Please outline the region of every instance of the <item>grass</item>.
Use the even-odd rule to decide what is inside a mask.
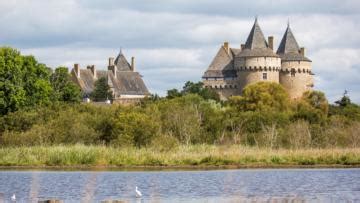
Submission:
[[[253,148],[236,145],[226,146],[202,145],[180,146],[173,150],[161,152],[153,148],[144,148],[140,149],[132,148],[119,148],[100,146],[73,145],[71,146],[45,146],[23,147],[8,147],[0,148],[0,166],[5,167],[21,166],[28,167],[131,167],[148,166],[152,167],[156,166],[167,167],[216,167],[220,166],[231,167],[299,167],[312,166],[310,167],[324,166],[349,166],[356,167],[360,166],[360,148],[312,149],[302,149],[298,150],[282,149],[271,149]]]

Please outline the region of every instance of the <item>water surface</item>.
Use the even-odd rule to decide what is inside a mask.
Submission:
[[[0,200],[10,201],[11,194],[15,193],[19,202],[35,202],[42,199],[54,198],[64,200],[64,202],[98,202],[108,199],[116,199],[131,202],[283,202],[287,201],[304,202],[360,202],[360,169],[268,169],[252,170],[222,170],[200,171],[0,171]],[[141,199],[135,197],[135,186],[138,186],[143,195]]]

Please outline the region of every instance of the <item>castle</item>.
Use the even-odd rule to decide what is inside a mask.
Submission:
[[[116,59],[110,57],[108,61],[108,65],[107,70],[96,70],[95,65],[90,65],[85,69],[80,69],[79,64],[74,64],[74,67],[71,71],[72,79],[81,89],[84,96],[84,99],[88,100],[91,93],[94,89],[94,84],[96,80],[102,77],[105,77],[110,88],[113,94],[113,102],[118,103],[127,104],[139,102],[143,98],[150,94],[139,73],[135,71],[135,59],[133,56],[131,59],[131,64],[129,64],[121,50]]]
[[[267,42],[258,23],[256,18],[254,24],[247,39],[245,44],[241,44],[241,48],[230,48],[228,42],[224,42],[206,71],[202,78],[203,83],[206,88],[214,89],[219,95],[222,100],[225,100],[231,96],[241,95],[242,91],[247,85],[262,81],[267,81],[281,84],[287,91],[292,99],[300,98],[304,92],[313,88],[313,74],[311,70],[311,60],[306,57],[304,47],[300,48],[290,28],[289,23],[275,54],[274,52],[274,38],[270,35]]]

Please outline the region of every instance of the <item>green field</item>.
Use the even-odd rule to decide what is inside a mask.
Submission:
[[[239,145],[218,146],[212,145],[197,145],[185,146],[183,145],[169,151],[160,151],[155,148],[119,148],[100,146],[73,145],[71,146],[56,146],[42,147],[38,146],[30,147],[8,147],[0,148],[0,166],[5,167],[65,167],[117,167],[121,168],[132,167],[163,167],[168,168],[175,167],[189,167],[193,168],[220,167],[238,168],[247,167],[348,167],[356,167],[360,166],[360,148],[346,149],[304,149],[298,150],[255,148],[246,147]]]

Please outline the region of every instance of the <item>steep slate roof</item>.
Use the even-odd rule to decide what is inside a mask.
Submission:
[[[258,23],[258,22],[256,18],[253,26],[249,34],[245,44],[245,49],[243,50],[237,55],[238,57],[267,56],[277,57],[277,55],[269,48],[262,31]]]
[[[138,72],[126,71],[118,71],[116,75],[117,78],[114,78],[113,72],[109,71],[109,77],[112,81],[113,86],[114,90],[117,95],[125,95],[123,94],[132,95],[145,95],[149,94],[149,92],[142,79],[140,74]]]
[[[230,48],[229,52],[228,54],[226,50],[223,45],[221,47],[206,71],[203,76],[203,78],[210,77],[236,77],[236,72],[233,65],[233,59],[235,55],[239,52],[240,52],[240,49],[236,49]]]
[[[118,64],[116,73],[116,77],[114,77],[113,71],[109,70],[96,70],[96,74],[97,78],[94,77],[90,69],[80,69],[80,78],[77,78],[73,68],[72,73],[73,77],[79,85],[82,91],[86,94],[90,94],[93,90],[95,81],[100,78],[105,77],[107,80],[110,87],[113,88],[116,97],[120,95],[148,95],[149,93],[147,88],[142,79],[142,76],[138,72],[134,72],[130,70],[130,66],[127,61],[124,55],[120,53],[117,58],[117,62],[114,64]]]
[[[130,65],[123,54],[121,50],[119,54],[116,58],[114,62],[117,67],[117,70],[122,71],[130,71],[131,69]]]
[[[302,56],[299,51],[300,49],[298,44],[290,28],[289,23],[288,26],[281,41],[277,51],[277,54],[281,57],[282,61],[312,61],[306,57]]]

